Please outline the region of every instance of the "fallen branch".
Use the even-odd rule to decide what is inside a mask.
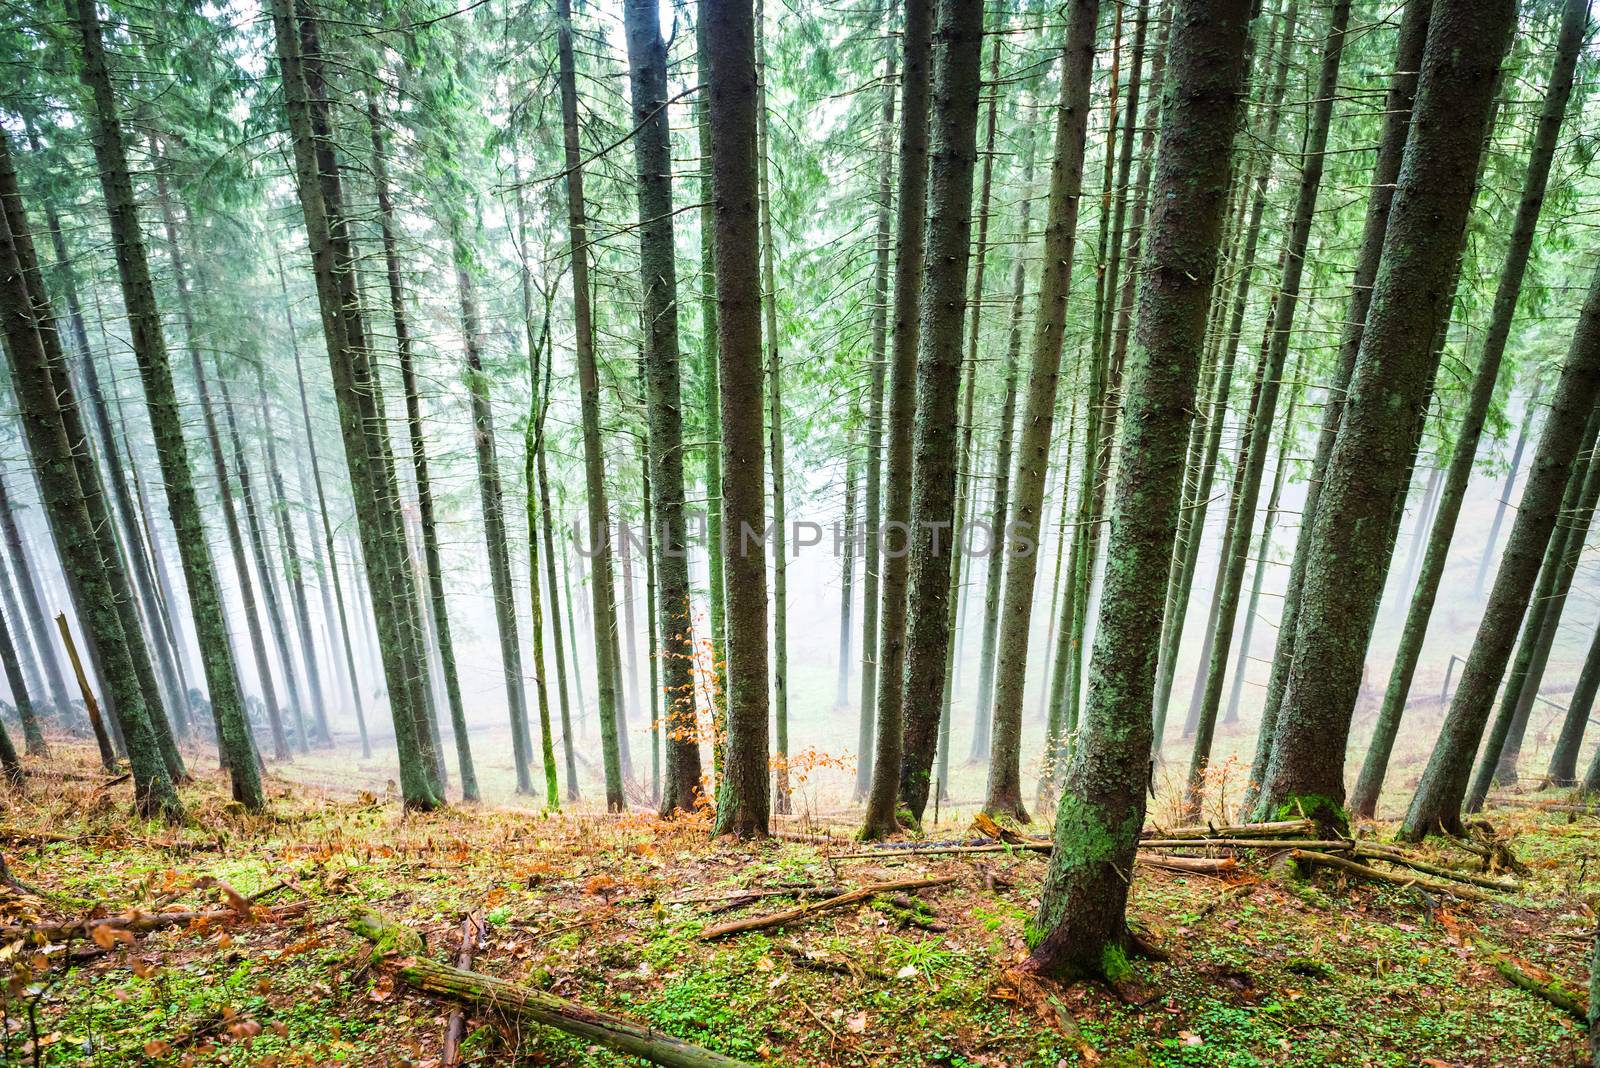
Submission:
[[[1314,822],[1308,819],[1290,820],[1219,826],[1193,826],[1164,829],[1158,827],[1142,832],[1142,837],[1157,839],[1195,838],[1200,839],[1286,837],[1312,833],[1315,829]]]
[[[456,959],[456,968],[470,973],[473,962],[475,950],[484,937],[484,925],[481,916],[470,914],[463,918],[460,931],[460,946]],[[442,1068],[459,1068],[461,1061],[460,1045],[465,1025],[464,1015],[459,1007],[452,1010],[447,1020],[441,1058]]]
[[[1509,982],[1563,1010],[1585,1024],[1588,1022],[1588,992],[1575,990],[1559,977],[1531,963],[1494,949],[1482,940],[1475,940],[1480,951],[1486,954],[1487,961]]]
[[[395,970],[402,981],[423,993],[473,1007],[518,1016],[608,1048],[672,1068],[752,1068],[749,1064],[660,1033],[651,1027],[556,996],[496,978],[447,966],[421,957],[399,959]],[[354,931],[380,946],[417,943],[415,934],[375,912],[355,922]]]
[[[783,925],[804,918],[812,913],[865,901],[876,896],[900,891],[921,889],[951,884],[956,881],[954,876],[903,880],[870,885],[820,901],[805,903],[787,911],[760,916],[743,918],[703,930],[700,935],[701,940],[709,940],[740,932]]]
[[[1238,862],[1232,858],[1189,857],[1139,853],[1135,858],[1137,862],[1154,868],[1195,874],[1218,875],[1228,875],[1238,870]]]
[[[1290,851],[1293,859],[1301,863],[1334,868],[1377,881],[1406,887],[1415,886],[1438,893],[1474,901],[1492,901],[1492,897],[1482,891],[1466,886],[1420,877],[1406,877],[1390,873],[1347,858],[1309,850],[1295,849]]]
[[[1352,843],[1344,839],[1323,839],[1231,838],[1203,839],[1190,838],[1186,839],[1158,839],[1142,840],[1139,844],[1140,850],[1163,849],[1190,849],[1207,848],[1280,850],[1298,848],[1326,851],[1345,851],[1351,849]]]
[[[1398,849],[1359,842],[1354,849],[1355,856],[1385,861],[1450,880],[1464,882],[1502,892],[1515,892],[1520,888],[1517,883],[1448,867],[1411,856]]]
[[[81,919],[65,923],[0,926],[0,942],[21,938],[33,938],[43,941],[58,941],[88,937],[99,927],[141,933],[172,927],[198,923],[204,925],[229,923],[247,919],[265,922],[276,922],[296,916],[307,910],[306,902],[295,902],[273,909],[255,909],[248,917],[231,908],[209,911],[189,911],[150,913],[134,910],[124,915]]]

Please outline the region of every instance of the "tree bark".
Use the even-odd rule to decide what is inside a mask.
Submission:
[[[1021,797],[1020,760],[1023,700],[1026,682],[1029,636],[1042,527],[1045,482],[1047,478],[1079,211],[1099,0],[1072,0],[1062,59],[1060,101],[1056,110],[1055,149],[1048,198],[1038,312],[1035,320],[1022,422],[1013,481],[1013,515],[1005,540],[1004,616],[999,637],[992,719],[992,752],[983,811],[991,815],[1028,819]]]
[[[934,34],[928,222],[924,241],[928,263],[921,294],[911,495],[909,606],[914,606],[907,629],[902,717],[904,751],[899,772],[899,801],[920,824],[930,790],[951,641],[951,575],[961,553],[955,524],[958,457],[958,414],[971,251],[983,32],[983,6],[959,0],[939,0]]]
[[[1122,977],[1131,940],[1125,918],[1128,884],[1143,822],[1151,749],[1151,708],[1162,625],[1166,570],[1170,568],[1210,294],[1228,196],[1231,155],[1216,146],[1230,143],[1240,106],[1250,28],[1250,0],[1205,3],[1175,0],[1168,63],[1172,85],[1164,109],[1135,341],[1130,352],[1126,382],[1123,468],[1113,503],[1104,582],[1084,726],[1057,813],[1050,867],[1034,927],[1033,952],[1024,967],[1048,975]]]
[[[1501,563],[1450,709],[1399,834],[1403,840],[1419,841],[1432,832],[1460,833],[1462,808],[1472,764],[1538,574],[1560,514],[1560,506],[1574,461],[1593,438],[1597,420],[1596,399],[1600,394],[1600,271],[1597,267],[1579,319]]]
[[[767,602],[764,551],[760,534],[765,525],[762,391],[758,166],[756,150],[758,96],[754,19],[750,0],[702,0],[709,65],[707,118],[711,135],[719,365],[721,390],[725,581],[727,641],[728,734],[715,829],[718,834],[757,837],[767,834],[769,813],[768,754]]]

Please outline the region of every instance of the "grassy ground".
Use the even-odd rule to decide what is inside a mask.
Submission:
[[[1024,925],[1036,905],[1044,863],[1032,855],[839,859],[852,846],[783,841],[748,846],[709,842],[703,828],[666,826],[646,816],[557,815],[494,806],[407,817],[379,789],[354,795],[307,786],[315,761],[297,764],[298,781],[274,778],[271,816],[253,818],[234,811],[214,774],[184,792],[193,820],[181,830],[129,822],[127,784],[108,787],[81,744],[39,768],[25,797],[0,796],[0,849],[37,896],[0,897],[0,923],[77,918],[94,909],[220,908],[218,878],[247,896],[285,881],[267,903],[307,902],[306,911],[286,921],[161,931],[103,952],[90,941],[37,960],[34,949],[0,948],[0,967],[36,973],[11,987],[0,1064],[437,1065],[447,1009],[400,988],[347,926],[362,910],[377,909],[416,928],[436,957],[453,957],[463,913],[485,912],[490,935],[478,969],[632,1017],[747,1061],[792,1065],[1578,1065],[1585,1039],[1579,1023],[1501,979],[1484,960],[1478,939],[1583,984],[1600,818],[1514,806],[1488,814],[1532,871],[1519,891],[1488,905],[1454,901],[1414,888],[1349,883],[1326,873],[1301,881],[1252,859],[1229,880],[1138,870],[1131,911],[1171,961],[1140,964],[1120,993],[1092,983],[1065,990],[1053,1011],[1020,1000],[1006,972],[1024,953]],[[869,906],[822,913],[787,928],[703,943],[703,926],[791,905],[783,896],[720,912],[714,894],[797,882],[840,887],[920,875],[955,875],[955,884],[925,892],[919,927],[903,908]],[[634,1063],[537,1027],[472,1018],[466,1043],[467,1063],[595,1066]],[[935,836],[959,837],[950,817]]]

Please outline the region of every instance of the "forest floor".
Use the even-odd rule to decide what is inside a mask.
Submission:
[[[1106,1066],[1179,1065],[1574,1065],[1585,1062],[1583,1026],[1545,1001],[1506,983],[1484,956],[1504,950],[1585,988],[1600,816],[1513,804],[1487,814],[1530,870],[1519,890],[1483,903],[1445,899],[1418,887],[1351,882],[1333,873],[1295,879],[1257,853],[1224,879],[1139,868],[1130,909],[1148,939],[1171,954],[1168,962],[1140,962],[1123,985],[1076,984],[1052,999],[1021,997],[1008,971],[1022,957],[1045,866],[1038,853],[852,858],[846,820],[784,821],[786,831],[831,832],[839,841],[711,842],[703,826],[666,825],[647,815],[546,814],[501,805],[408,816],[380,792],[320,789],[274,776],[270,815],[252,818],[235,809],[215,771],[184,791],[191,819],[183,829],[130,822],[128,784],[109,784],[87,747],[58,738],[55,758],[37,765],[24,796],[0,795],[0,850],[35,895],[0,894],[0,923],[17,924],[156,910],[225,910],[231,894],[263,895],[255,923],[192,923],[129,938],[80,938],[39,958],[36,949],[0,948],[0,968],[34,970],[5,1000],[3,1064],[439,1065],[448,1007],[406,989],[349,924],[370,909],[414,928],[437,960],[454,958],[464,915],[483,914],[488,934],[473,968],[617,1013],[748,1062],[790,1065]],[[706,926],[792,907],[792,896],[737,898],[745,888],[839,887],[926,876],[954,877],[908,904],[885,901],[816,913],[788,926],[704,941]],[[637,1063],[536,1025],[468,1015],[463,1063],[600,1066]]]

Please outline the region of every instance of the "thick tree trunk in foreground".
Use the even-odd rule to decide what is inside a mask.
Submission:
[[[143,816],[180,820],[184,812],[159,749],[136,671],[131,639],[124,633],[110,572],[122,567],[120,560],[103,558],[84,498],[55,383],[55,370],[64,360],[50,306],[45,294],[11,159],[9,138],[0,130],[0,283],[0,317],[8,342],[18,406],[48,518],[81,622],[102,652],[103,682],[114,695],[124,728],[135,789],[135,809]]]
[[[992,714],[992,750],[984,808],[989,815],[1028,820],[1022,803],[1020,758],[1023,702],[1027,671],[1029,637],[1043,521],[1044,492],[1048,471],[1079,209],[1099,0],[1072,0],[1062,61],[1060,102],[1056,110],[1055,147],[1048,198],[1040,288],[1014,478],[1013,516],[1002,551],[1007,554],[1003,595],[1005,611],[1000,630]]]
[[[932,46],[933,0],[906,0],[901,71],[901,122],[892,306],[893,328],[889,356],[887,439],[884,458],[888,489],[881,526],[886,535],[879,547],[881,595],[877,663],[875,734],[871,782],[862,829],[863,838],[880,838],[898,830],[897,806],[904,744],[904,710],[908,573],[912,533],[910,529],[912,480],[906,476],[913,462],[919,296],[926,254],[924,221],[927,209],[930,66]]]
[[[1308,551],[1290,676],[1258,802],[1262,811],[1297,810],[1338,827],[1345,823],[1344,753],[1384,577],[1396,500],[1405,492],[1439,353],[1434,342],[1449,312],[1500,61],[1515,14],[1510,0],[1476,0],[1440,8],[1424,53],[1412,136],[1408,141],[1341,428],[1330,455]]]
[[[702,0],[709,57],[708,114],[715,163],[712,178],[721,407],[727,643],[728,734],[715,832],[749,838],[767,834],[769,813],[768,762],[767,604],[764,549],[760,535],[765,525],[764,447],[763,443],[758,175],[756,141],[758,102],[754,20],[750,0]]]
[[[1450,709],[1399,834],[1403,839],[1417,842],[1432,832],[1459,833],[1471,766],[1544,557],[1560,515],[1560,506],[1573,465],[1587,440],[1592,441],[1600,383],[1600,270],[1597,266],[1574,334],[1504,555]]]
[[[1310,536],[1323,491],[1326,470],[1341,422],[1382,252],[1398,174],[1403,158],[1431,8],[1431,0],[1407,0],[1398,34],[1394,64],[1385,103],[1385,117],[1377,155],[1337,365],[1323,405],[1323,419],[1313,463],[1279,621],[1278,634],[1252,765],[1252,780],[1246,796],[1247,804],[1253,804],[1275,740],[1277,719],[1293,660],[1303,581],[1312,540]]]
[[[1501,365],[1544,198],[1547,181],[1571,89],[1577,56],[1582,46],[1588,6],[1580,0],[1569,0],[1540,120],[1533,142],[1518,211],[1513,225],[1491,315],[1448,469],[1439,492],[1437,509],[1375,729],[1351,803],[1353,814],[1373,817],[1440,584]]]
[[[1055,824],[1055,843],[1027,968],[1055,977],[1102,976],[1116,981],[1127,971],[1126,897],[1144,815],[1151,746],[1151,710],[1166,586],[1182,493],[1183,469],[1228,189],[1231,155],[1216,148],[1230,142],[1238,115],[1250,25],[1249,0],[1206,3],[1176,0],[1168,63],[1173,87],[1164,110],[1137,328],[1126,377],[1123,465],[1112,510],[1105,578],[1083,730],[1064,788]]]
[[[694,641],[688,554],[686,538],[677,282],[672,219],[671,150],[667,108],[667,56],[655,0],[628,0],[625,10],[633,116],[639,128],[635,138],[638,186],[646,406],[649,429],[649,476],[655,573],[659,591],[658,630],[651,635],[660,666],[661,688],[650,696],[652,708],[665,696],[666,710],[660,736],[665,747],[665,774],[660,804],[663,815],[694,812],[700,788],[701,769],[693,673]]]
[[[560,83],[576,352],[580,393],[587,516],[590,544],[586,552],[593,560],[592,605],[593,637],[607,809],[620,812],[625,806],[618,737],[616,673],[612,663],[611,645],[615,631],[613,581],[607,495],[604,478],[604,454],[600,436],[599,383],[593,344],[593,325],[588,268],[589,254],[579,134],[571,0],[556,0]]]
[[[916,606],[908,624],[903,706],[904,748],[899,775],[899,801],[919,824],[928,799],[948,669],[952,562],[960,554],[959,533],[955,528],[958,451],[958,411],[972,230],[983,34],[983,6],[962,0],[939,0],[935,32],[929,210],[925,242],[928,261],[921,297],[912,478],[909,604]]]

